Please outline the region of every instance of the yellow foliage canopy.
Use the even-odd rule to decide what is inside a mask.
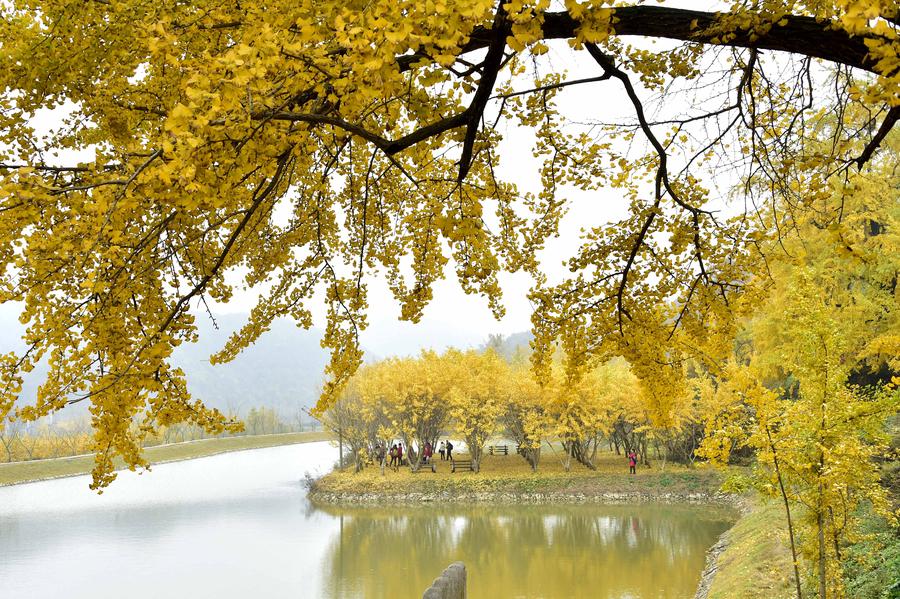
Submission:
[[[450,260],[465,291],[484,295],[497,316],[503,312],[497,273],[524,271],[535,277],[537,366],[544,369],[557,341],[566,351],[572,377],[594,360],[624,354],[642,379],[653,382],[656,367],[696,353],[720,358],[735,315],[744,310],[740,294],[760,231],[750,218],[719,219],[709,208],[703,177],[728,164],[745,178],[768,177],[774,195],[790,195],[798,182],[814,184],[846,161],[867,164],[899,115],[897,2],[832,0],[738,2],[721,14],[626,2],[566,0],[565,10],[553,12],[547,0],[474,1],[141,1],[89,2],[13,0],[0,9],[0,302],[23,302],[27,350],[0,356],[0,418],[11,413],[24,375],[45,359],[51,371],[34,404],[18,416],[35,419],[75,401],[90,400],[97,456],[94,486],[109,484],[116,453],[132,467],[141,465],[140,438],[159,427],[186,420],[217,432],[236,425],[188,396],[183,375],[167,360],[176,346],[195,339],[194,313],[206,298],[227,303],[233,291],[224,274],[242,267],[245,286],[269,287],[244,328],[214,358],[226,362],[263,333],[274,317],[289,316],[309,327],[311,298],[323,296],[329,308],[324,344],[333,353],[320,409],[328,406],[362,361],[357,332],[366,326],[367,278],[377,272],[386,278],[407,320],[417,321]],[[565,184],[588,190],[614,185],[630,205],[625,220],[589,231],[565,282],[549,286],[535,256],[556,229],[567,204],[558,192]],[[554,99],[570,82],[541,60],[551,40],[562,40],[565,60],[584,60],[597,72],[585,85],[615,86],[633,104],[635,122],[567,130]],[[495,176],[503,122],[533,129],[544,187],[533,194]],[[808,152],[805,142],[832,105],[866,105],[864,122],[834,132],[827,154]],[[652,124],[640,95],[678,89],[697,91],[699,112]],[[34,115],[50,108],[67,112],[61,126],[46,135],[34,129]],[[670,38],[682,45],[654,51],[627,42],[632,35]],[[780,80],[765,70],[768,50],[793,53]],[[733,59],[706,51],[715,45],[735,48]],[[644,142],[626,151],[638,130]]]

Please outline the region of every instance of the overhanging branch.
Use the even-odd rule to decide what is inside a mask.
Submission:
[[[783,25],[775,24],[764,34],[747,29],[740,29],[729,32],[727,36],[713,29],[722,17],[727,17],[729,13],[709,12],[663,7],[641,5],[615,8],[613,19],[614,35],[654,37],[713,45],[780,51],[817,58],[875,72],[875,61],[870,58],[865,36],[851,36],[843,30],[832,28],[832,23],[805,16],[787,16],[782,19]],[[549,12],[544,14],[543,39],[574,39],[580,23],[567,12]],[[495,33],[487,27],[475,27],[468,42],[462,49],[463,54],[488,47]],[[397,58],[400,68],[405,71],[424,57],[418,53]]]

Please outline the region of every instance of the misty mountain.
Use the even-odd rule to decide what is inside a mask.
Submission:
[[[230,363],[211,365],[208,357],[222,348],[231,333],[239,329],[247,319],[246,313],[217,314],[215,325],[208,317],[197,317],[198,342],[179,346],[173,355],[173,363],[184,370],[192,395],[203,400],[209,406],[243,415],[251,408],[264,406],[274,408],[287,420],[292,420],[301,407],[308,408],[316,403],[321,387],[329,353],[320,346],[322,330],[314,328],[307,330],[296,327],[292,321],[284,319],[276,320],[268,331]],[[440,351],[451,344],[464,348],[466,339],[454,337],[449,331],[426,329],[418,330],[408,323],[383,324],[376,331],[367,331],[365,360],[369,362],[395,354],[414,355],[423,347],[431,346]],[[0,308],[0,352],[21,351],[24,347],[20,339],[23,328],[18,322],[17,313],[7,305]],[[481,350],[493,347],[508,360],[518,352],[528,352],[533,335],[526,331],[505,336],[493,335],[479,346]],[[23,404],[33,402],[38,384],[46,377],[46,364],[41,364],[26,379],[22,395]],[[84,403],[71,406],[58,415],[63,419],[85,413],[88,406]]]
[[[217,328],[209,318],[199,317],[197,321],[199,338],[197,343],[181,345],[172,356],[173,363],[184,370],[192,395],[225,412],[233,411],[243,415],[252,407],[264,406],[274,408],[286,419],[292,419],[300,407],[310,408],[318,398],[329,353],[320,346],[322,331],[318,329],[303,330],[288,320],[276,320],[257,342],[244,350],[232,362],[213,366],[209,361],[209,356],[221,349],[231,333],[241,327],[246,320],[247,314],[216,315]],[[0,312],[0,352],[22,351],[25,347],[20,338],[23,330],[14,311],[5,307]],[[41,363],[25,378],[20,403],[33,403],[39,383],[47,376],[47,364]],[[67,407],[58,417],[63,419],[85,414],[88,406],[86,402]]]
[[[507,360],[510,360],[518,354],[528,355],[531,351],[530,343],[535,338],[531,331],[523,331],[506,336],[498,335],[491,335],[489,339],[479,348],[483,351],[491,348]]]
[[[317,400],[323,379],[323,373],[329,353],[320,346],[322,331],[316,328],[305,330],[297,327],[292,321],[281,319],[274,321],[269,331],[265,332],[254,344],[244,350],[232,362],[213,366],[208,357],[222,348],[231,333],[241,327],[247,318],[245,314],[216,315],[217,330],[208,318],[197,318],[199,337],[198,343],[181,345],[173,355],[173,362],[185,371],[191,395],[203,400],[208,406],[244,414],[252,407],[263,406],[274,408],[285,418],[295,414],[301,405],[309,409]]]

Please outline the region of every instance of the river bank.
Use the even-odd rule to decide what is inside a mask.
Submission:
[[[745,599],[793,599],[795,595],[791,574],[792,568],[784,510],[777,502],[755,497],[745,499],[742,505],[742,515],[732,528],[725,532],[709,552],[707,566],[702,575],[696,599],[730,599],[738,597]]]
[[[664,470],[659,463],[653,467],[639,467],[636,475],[629,475],[623,457],[609,452],[598,457],[595,471],[576,464],[567,473],[559,461],[545,460],[535,473],[520,456],[484,456],[480,473],[450,471],[450,462],[437,461],[435,474],[429,468],[413,474],[408,467],[394,471],[387,467],[382,475],[380,468],[371,466],[358,474],[350,470],[334,471],[314,483],[309,498],[315,503],[326,505],[362,505],[444,503],[626,503],[638,502],[733,504],[736,499],[719,491],[722,475],[711,468],[692,468],[669,464]]]
[[[230,437],[199,440],[149,447],[145,449],[146,456],[152,465],[193,459],[237,451],[329,440],[330,434],[323,432],[300,432],[292,433]],[[93,454],[0,464],[0,487],[52,479],[89,474],[94,464]]]

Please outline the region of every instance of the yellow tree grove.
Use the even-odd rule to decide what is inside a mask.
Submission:
[[[893,521],[884,488],[879,484],[879,462],[887,445],[886,420],[900,410],[899,380],[888,373],[898,372],[900,351],[897,275],[900,270],[900,211],[896,165],[885,164],[871,174],[854,176],[811,199],[817,211],[783,239],[785,256],[768,264],[770,277],[760,279],[759,284],[768,287],[766,301],[749,325],[749,342],[743,345],[731,366],[719,373],[715,412],[711,411],[704,454],[723,461],[734,447],[746,444],[754,448],[763,467],[763,489],[782,498],[790,522],[799,524],[797,546],[814,564],[819,598],[843,596],[841,569],[842,550],[855,533],[855,510],[864,500]],[[795,572],[798,598],[800,594],[799,573]],[[792,519],[792,506],[800,516]]]

